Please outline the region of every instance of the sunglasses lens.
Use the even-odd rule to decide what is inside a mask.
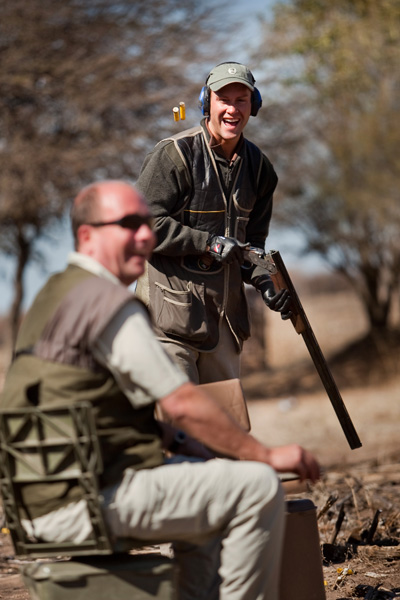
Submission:
[[[151,229],[153,229],[154,221],[153,217],[149,216],[144,216],[136,214],[130,214],[132,215],[127,215],[118,220],[114,221],[106,222],[101,222],[87,223],[93,227],[101,227],[113,225],[117,225],[121,227],[133,230],[137,230],[143,225],[147,225]]]
[[[127,228],[134,230],[139,229],[142,225],[146,225],[152,229],[153,225],[153,218],[149,216],[143,216],[134,214],[136,215],[127,215],[121,219],[119,223],[122,227]]]

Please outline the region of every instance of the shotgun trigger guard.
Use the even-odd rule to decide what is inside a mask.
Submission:
[[[269,274],[273,275],[277,273],[277,268],[272,258],[271,254],[267,254],[262,250],[255,247],[250,246],[244,250],[244,257],[245,261],[251,262],[253,264],[261,267],[267,270]]]

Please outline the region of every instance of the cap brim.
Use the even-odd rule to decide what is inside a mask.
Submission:
[[[215,92],[216,92],[223,88],[224,87],[233,83],[239,83],[244,85],[248,88],[253,92],[254,90],[254,86],[253,86],[247,81],[240,78],[237,78],[233,77],[231,78],[225,78],[216,82],[209,84],[208,85],[211,90]]]

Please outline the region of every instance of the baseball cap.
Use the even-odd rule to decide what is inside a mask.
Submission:
[[[216,92],[226,85],[233,83],[241,83],[248,87],[252,91],[254,91],[254,86],[255,80],[250,70],[246,66],[239,63],[232,62],[230,63],[222,63],[218,65],[210,72],[206,81],[206,85],[210,87],[212,91]]]

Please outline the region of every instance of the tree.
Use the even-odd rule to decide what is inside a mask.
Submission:
[[[258,58],[264,62],[270,99],[268,111],[264,111],[268,125],[269,142],[274,161],[281,175],[281,196],[274,213],[281,224],[301,230],[305,238],[304,252],[317,252],[335,272],[339,272],[349,280],[361,299],[370,323],[371,333],[382,336],[392,327],[391,315],[399,293],[400,271],[400,239],[398,233],[400,226],[399,194],[400,158],[400,130],[397,125],[400,115],[399,91],[400,78],[400,0],[339,0],[333,3],[326,0],[294,0],[277,5],[272,25],[265,24],[265,47],[274,50]],[[278,89],[280,93],[273,99],[271,94]]]
[[[193,106],[210,62],[215,60],[216,46],[223,37],[217,30],[221,5],[212,10],[195,0],[180,2],[176,0],[119,0],[12,0],[0,0],[0,162],[0,250],[16,258],[15,296],[11,312],[11,321],[14,334],[18,323],[23,295],[23,274],[28,261],[35,259],[35,245],[38,238],[63,215],[71,199],[81,185],[103,177],[136,179],[146,149],[173,130],[172,106],[183,100]]]

